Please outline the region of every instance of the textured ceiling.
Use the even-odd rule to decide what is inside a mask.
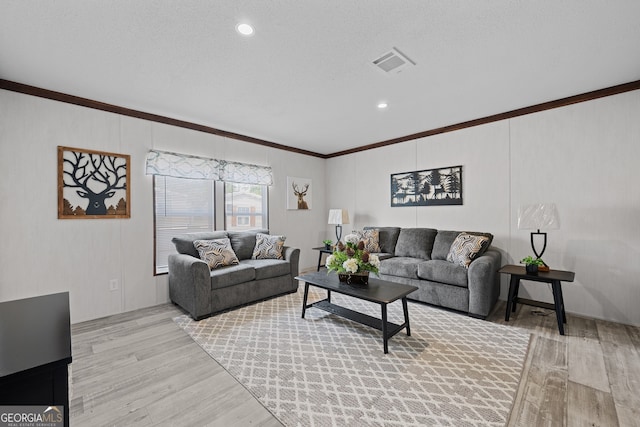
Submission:
[[[640,79],[640,0],[535,0],[523,1],[503,0],[325,0],[223,1],[201,0],[173,1],[1,0],[0,5],[0,78],[137,110],[183,120],[323,154],[328,154],[558,99]],[[369,63],[395,46],[417,63],[399,74],[385,75]],[[234,29],[241,19],[255,26],[255,35],[244,39]],[[380,112],[375,105],[382,100],[389,102],[389,109]]]

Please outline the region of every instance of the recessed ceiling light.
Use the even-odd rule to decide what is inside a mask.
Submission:
[[[377,108],[380,109],[386,109],[388,106],[389,105],[385,102],[380,102],[379,104],[378,102]]]
[[[236,30],[241,34],[247,36],[251,36],[254,32],[254,28],[250,25],[245,23],[241,23],[236,26]]]

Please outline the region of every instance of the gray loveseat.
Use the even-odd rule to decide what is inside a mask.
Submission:
[[[299,284],[294,279],[298,274],[300,249],[284,246],[282,250],[283,259],[251,259],[256,242],[257,232],[269,234],[267,229],[247,232],[222,231],[185,234],[172,239],[178,253],[169,255],[168,263],[169,269],[169,291],[171,301],[186,310],[196,321],[222,311],[283,294],[296,292]],[[209,240],[229,238],[233,250],[239,261],[238,265],[225,266],[211,270],[206,262],[201,260],[193,242],[197,240]]]
[[[365,230],[377,229],[379,235],[380,257],[381,263],[379,271],[380,279],[417,286],[419,289],[407,297],[411,299],[464,312],[471,316],[484,319],[490,313],[498,298],[500,290],[499,274],[497,272],[501,265],[501,253],[490,245],[493,236],[488,233],[467,233],[487,237],[489,241],[467,267],[446,260],[454,242],[460,233],[459,231],[448,231],[425,228],[365,227]]]

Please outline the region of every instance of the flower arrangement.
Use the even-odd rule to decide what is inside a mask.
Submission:
[[[380,262],[379,257],[364,250],[364,243],[357,234],[350,234],[345,237],[346,245],[339,241],[336,246],[336,250],[326,260],[325,265],[329,271],[335,271],[341,274],[356,274],[366,272],[372,272],[377,275],[379,270]]]

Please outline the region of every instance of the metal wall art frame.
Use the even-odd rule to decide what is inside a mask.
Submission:
[[[90,150],[58,146],[58,219],[95,219],[130,218],[130,156],[126,155]]]
[[[462,166],[447,167],[410,172],[391,174],[391,207],[410,206],[420,206],[463,205],[462,191],[463,189],[462,180]]]

